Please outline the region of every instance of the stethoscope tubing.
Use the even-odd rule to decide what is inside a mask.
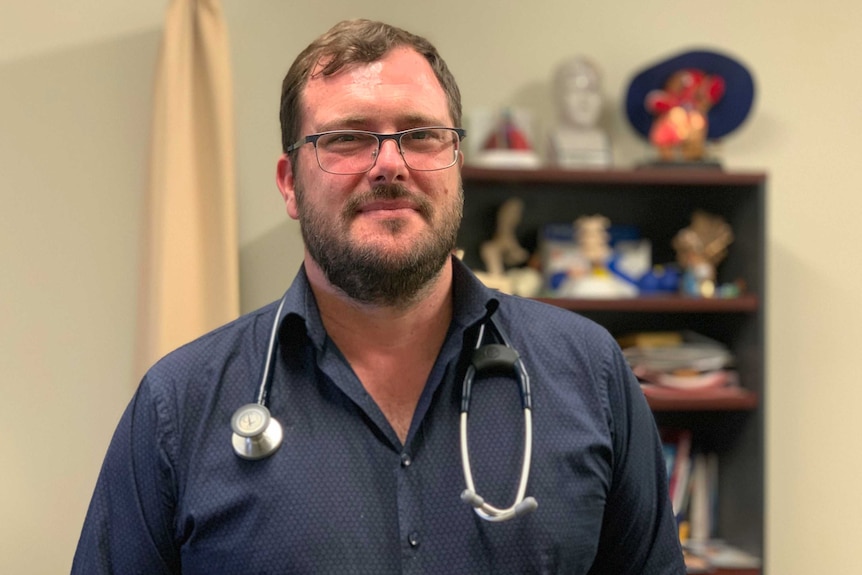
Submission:
[[[468,412],[461,412],[460,419],[460,443],[463,471],[466,485],[466,489],[462,494],[462,500],[474,507],[474,512],[483,519],[492,522],[499,522],[511,519],[526,512],[531,511],[537,506],[533,497],[525,498],[526,489],[528,481],[532,450],[532,427],[531,410],[527,408],[524,412],[525,434],[525,446],[518,489],[514,502],[510,507],[503,509],[490,505],[480,496],[476,493],[470,465],[468,444],[467,427]]]
[[[267,401],[272,379],[272,363],[274,360],[274,354],[277,338],[278,329],[282,312],[287,298],[285,295],[281,300],[277,309],[275,319],[273,323],[270,335],[265,365],[263,371],[259,388],[257,403],[262,406],[266,406]]]
[[[519,355],[512,347],[507,337],[489,316],[486,323],[481,324],[474,348],[474,354],[463,381],[460,421],[460,450],[466,489],[462,492],[461,499],[473,507],[476,514],[483,519],[492,522],[506,521],[536,509],[538,504],[533,497],[525,497],[532,455],[532,414],[529,376]],[[514,377],[518,382],[524,417],[524,449],[518,487],[514,502],[508,508],[500,508],[489,504],[476,492],[470,463],[468,433],[469,405],[472,393],[472,385],[475,375],[484,365],[505,366],[515,371]],[[483,346],[486,325],[490,325],[495,335],[503,344],[502,349],[487,349],[490,353],[484,358],[476,359]],[[492,358],[489,365],[487,357]]]

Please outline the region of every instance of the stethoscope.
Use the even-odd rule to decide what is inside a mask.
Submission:
[[[525,497],[532,452],[532,430],[530,386],[527,371],[517,351],[512,348],[507,338],[493,320],[489,313],[480,326],[473,352],[463,380],[460,413],[460,449],[466,488],[461,495],[462,500],[473,507],[476,514],[483,519],[493,522],[505,521],[534,511],[538,505],[534,497]],[[487,503],[475,490],[468,449],[467,424],[473,383],[477,376],[488,374],[499,374],[510,372],[518,384],[524,416],[524,448],[520,479],[514,502],[508,508],[498,508]],[[282,427],[266,407],[272,376],[280,318],[286,299],[285,295],[279,304],[270,335],[265,365],[259,387],[257,401],[240,407],[233,415],[231,419],[233,449],[240,458],[248,460],[258,460],[271,456],[280,446],[283,439]],[[483,344],[487,328],[500,343]]]

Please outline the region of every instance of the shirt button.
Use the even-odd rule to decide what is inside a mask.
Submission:
[[[419,539],[419,533],[416,531],[412,531],[408,536],[408,542],[410,546],[414,548],[418,547],[420,542]]]
[[[405,452],[404,451],[401,455],[401,466],[406,468],[410,466],[412,462],[412,460],[409,454]]]

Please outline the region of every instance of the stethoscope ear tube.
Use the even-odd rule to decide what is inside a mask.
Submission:
[[[461,412],[460,436],[462,465],[465,478],[466,488],[461,495],[461,500],[473,507],[476,514],[483,519],[493,522],[500,522],[518,517],[535,510],[539,506],[534,497],[525,497],[531,459],[532,443],[532,432],[531,409],[524,409],[525,427],[525,445],[520,479],[515,500],[510,507],[502,509],[489,504],[480,496],[476,493],[470,465],[467,432],[467,412]]]
[[[482,345],[485,324],[480,327],[475,349],[463,380],[460,422],[460,448],[466,487],[461,496],[462,500],[472,506],[479,517],[492,522],[504,521],[518,517],[535,510],[539,506],[534,497],[525,497],[531,461],[532,443],[532,430],[531,401],[529,377],[518,353],[510,346],[508,341],[493,321],[489,317],[487,321],[498,338],[505,344],[490,344]],[[492,506],[476,493],[470,464],[467,431],[468,416],[473,382],[478,373],[514,372],[514,377],[518,382],[524,416],[524,449],[520,479],[514,503],[509,508],[500,508]]]
[[[495,344],[486,344],[474,350],[470,364],[467,369],[462,385],[461,412],[468,412],[471,399],[472,385],[477,373],[488,374],[510,374],[514,371],[514,376],[518,384],[523,409],[531,409],[531,396],[529,378],[517,351],[507,345]]]

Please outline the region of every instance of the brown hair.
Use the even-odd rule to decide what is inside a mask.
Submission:
[[[387,24],[363,19],[341,21],[309,45],[295,60],[283,80],[280,107],[280,119],[283,151],[299,139],[301,123],[300,101],[301,95],[316,66],[322,62],[322,68],[316,73],[326,76],[334,74],[346,66],[355,63],[370,63],[378,60],[395,47],[411,47],[426,58],[446,94],[455,128],[460,126],[462,113],[460,92],[456,82],[445,62],[431,43],[424,38]]]

